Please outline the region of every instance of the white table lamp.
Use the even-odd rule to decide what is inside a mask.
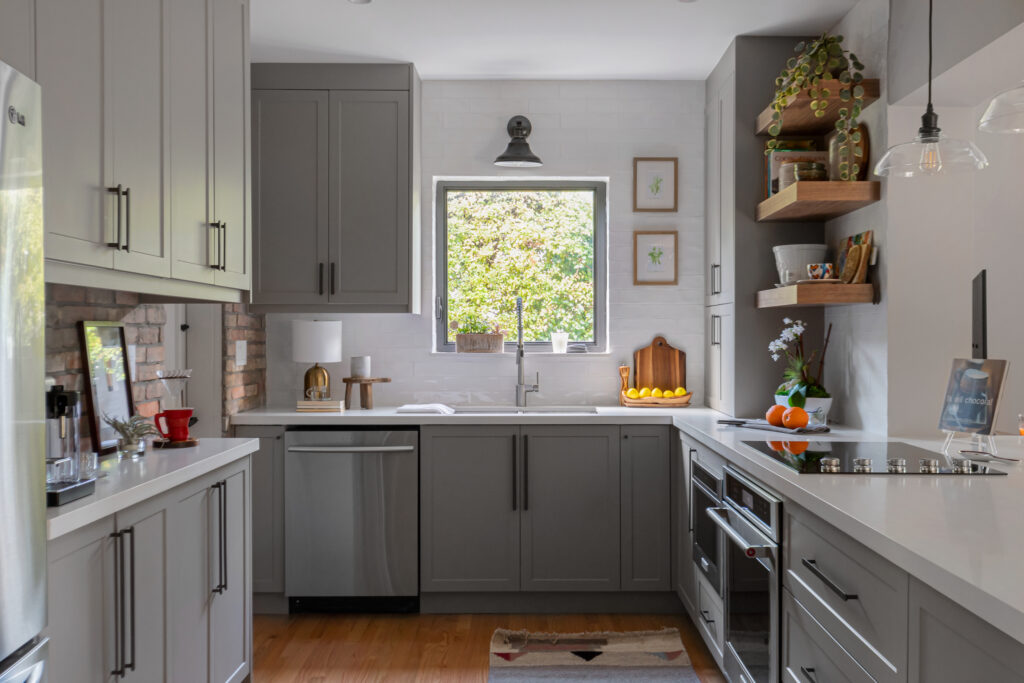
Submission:
[[[315,364],[306,371],[304,381],[304,398],[308,400],[327,400],[331,396],[329,372],[318,363],[334,363],[342,361],[342,321],[325,321],[293,320],[292,325],[292,340],[293,358],[295,362],[307,363],[311,362]]]

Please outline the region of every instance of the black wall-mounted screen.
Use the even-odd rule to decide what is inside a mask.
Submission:
[[[987,359],[987,310],[986,287],[986,270],[982,270],[972,281],[972,340],[971,357],[975,359]]]

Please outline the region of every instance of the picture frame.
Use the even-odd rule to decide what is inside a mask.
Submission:
[[[637,286],[646,285],[678,285],[678,233],[674,230],[635,230],[633,234],[633,284]]]
[[[678,157],[634,157],[633,162],[633,212],[678,212]]]
[[[117,450],[118,433],[102,420],[105,414],[125,421],[135,414],[129,359],[123,323],[104,321],[79,321],[78,326],[86,384],[85,390],[88,409],[93,450],[102,456]]]

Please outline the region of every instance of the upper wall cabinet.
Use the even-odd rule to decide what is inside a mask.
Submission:
[[[42,85],[43,109],[47,280],[185,298],[237,301],[249,287],[250,237],[248,202],[248,0],[17,0],[0,5],[0,56],[17,64]],[[8,27],[19,27],[8,41]]]
[[[265,311],[418,312],[418,279],[413,275],[419,240],[418,207],[414,199],[418,182],[414,120],[419,80],[412,65],[261,64],[253,65],[254,255],[253,302]]]

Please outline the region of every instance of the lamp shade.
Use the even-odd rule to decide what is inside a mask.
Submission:
[[[294,362],[311,363],[333,363],[342,361],[342,321],[325,321],[293,320],[292,325],[292,342],[293,358]]]
[[[1024,83],[1001,93],[992,99],[979,122],[978,128],[983,131],[992,133],[1015,134],[1024,133]]]

